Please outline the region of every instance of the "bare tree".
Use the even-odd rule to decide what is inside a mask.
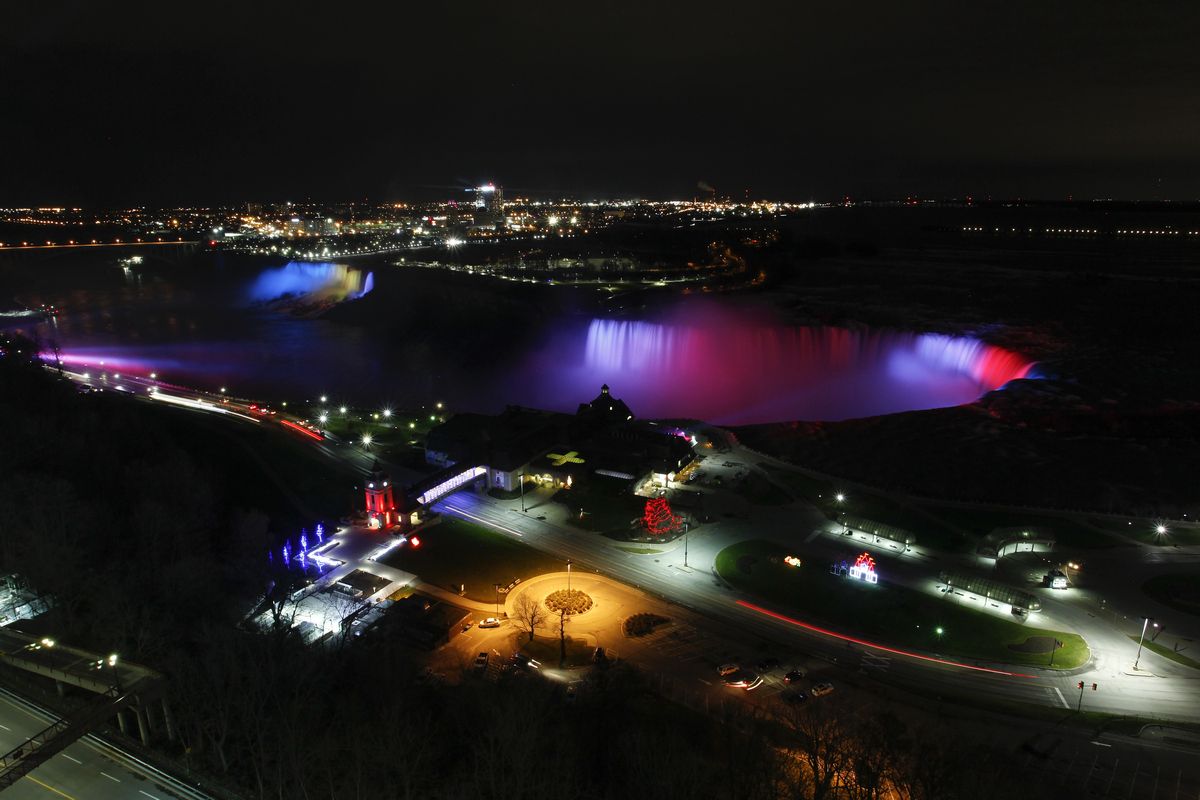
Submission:
[[[565,606],[559,609],[560,623],[559,627],[560,639],[560,668],[565,668],[566,663],[565,626],[565,621],[567,617],[567,610]]]
[[[529,642],[533,641],[535,630],[544,624],[548,617],[548,613],[540,602],[527,593],[523,593],[514,604],[514,616],[518,623],[529,632]]]

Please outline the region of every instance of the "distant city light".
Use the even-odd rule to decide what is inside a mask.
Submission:
[[[347,412],[347,407],[342,405],[339,409],[339,410],[341,414],[346,414]]]
[[[446,239],[445,243],[447,247],[451,248],[455,248],[462,245],[465,242],[461,239],[452,237]]]
[[[385,418],[390,418],[392,413],[393,412],[389,409],[384,409],[382,413]]]
[[[321,403],[326,403],[327,401],[327,396],[323,395],[319,398]]]

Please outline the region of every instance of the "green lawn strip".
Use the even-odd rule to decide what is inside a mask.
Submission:
[[[1054,668],[1069,669],[1086,663],[1091,654],[1084,640],[1076,634],[1039,629],[964,606],[956,600],[938,597],[885,582],[873,586],[830,574],[825,563],[807,558],[795,551],[805,562],[799,569],[783,563],[784,550],[775,543],[753,539],[727,547],[717,555],[716,566],[720,575],[735,587],[779,605],[789,607],[808,620],[819,621],[841,632],[856,633],[882,643],[929,652],[1001,663],[1049,667],[1050,652],[1028,653],[1013,649],[1008,645],[1021,645],[1031,637],[1051,637],[1065,643],[1054,655]]]
[[[541,662],[543,666],[558,667],[560,662],[561,646],[558,636],[536,636],[530,643],[526,634],[520,637],[520,650],[529,656]],[[566,667],[579,666],[591,663],[593,648],[583,641],[573,639],[568,636],[566,643]],[[558,621],[556,616],[552,616],[546,626],[557,629]]]
[[[418,534],[421,542],[418,548],[405,547],[393,549],[382,560],[388,565],[417,575],[422,581],[457,593],[461,585],[465,585],[465,596],[476,601],[494,602],[496,598],[494,583],[506,587],[515,579],[527,580],[540,574],[566,570],[565,561],[553,558],[530,547],[479,525],[454,518],[444,517],[443,521]]]
[[[642,555],[659,554],[665,551],[653,548],[645,547],[624,546],[618,545],[617,549],[632,553]]]
[[[1142,641],[1144,647],[1159,655],[1185,666],[1196,669],[1200,669],[1200,662],[1179,653],[1168,647],[1149,640]],[[1135,642],[1139,641],[1140,635],[1130,635],[1129,638]]]
[[[1200,616],[1200,574],[1180,573],[1171,573],[1153,577],[1142,584],[1142,591],[1158,602],[1176,610],[1193,615]]]

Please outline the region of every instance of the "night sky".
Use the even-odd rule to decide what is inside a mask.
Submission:
[[[0,10],[0,204],[177,204],[251,200],[380,200],[458,196],[455,190],[491,178],[513,192],[539,195],[689,197],[702,180],[725,194],[798,200],[906,196],[1200,199],[1200,5],[1190,1],[1137,4],[1088,2],[806,3],[699,2],[576,3],[426,2],[351,4],[81,2],[5,3]]]

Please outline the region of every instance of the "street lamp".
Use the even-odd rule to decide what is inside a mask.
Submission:
[[[845,498],[844,494],[839,492],[835,496],[836,502],[840,503],[844,502]]]
[[[498,609],[498,595],[500,586],[499,582],[494,584],[495,596],[495,614],[498,619]]]
[[[371,445],[372,439],[371,435],[369,433],[365,433],[362,437],[361,442],[364,447],[368,447]]]
[[[1134,671],[1138,670],[1138,666],[1140,661],[1140,656],[1142,651],[1145,634],[1148,626],[1153,618],[1145,617],[1142,630],[1139,640],[1138,650],[1135,658]],[[1158,627],[1157,622],[1154,627]]]

